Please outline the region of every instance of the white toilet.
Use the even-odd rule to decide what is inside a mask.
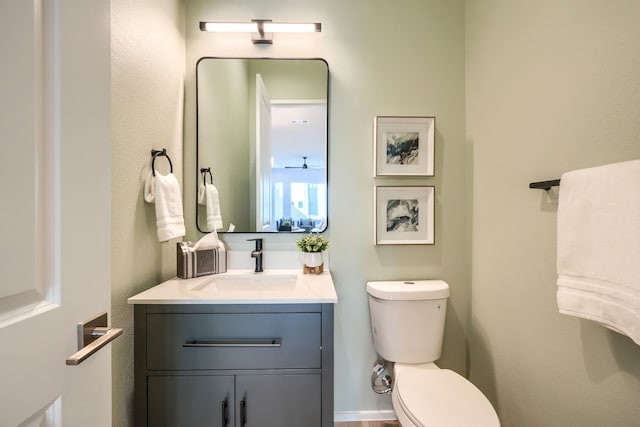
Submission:
[[[496,413],[489,401],[476,387],[463,377],[451,370],[441,369],[434,363],[441,355],[447,300],[449,296],[449,285],[441,280],[420,280],[416,281],[379,281],[367,283],[374,345],[379,356],[390,362],[394,362],[392,400],[395,412],[402,427],[499,427],[500,423]]]

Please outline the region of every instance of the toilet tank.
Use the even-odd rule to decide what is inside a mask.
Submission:
[[[414,281],[377,281],[367,282],[373,339],[376,352],[383,358],[389,361],[401,363],[426,363],[438,360],[441,354],[446,312],[446,303],[449,296],[449,285],[441,280],[416,280]]]

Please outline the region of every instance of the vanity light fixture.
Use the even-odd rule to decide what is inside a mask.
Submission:
[[[200,30],[212,32],[252,32],[252,42],[255,44],[273,44],[273,33],[278,32],[293,32],[297,33],[314,32],[321,32],[321,23],[275,23],[270,20],[262,19],[254,19],[250,22],[200,22]]]

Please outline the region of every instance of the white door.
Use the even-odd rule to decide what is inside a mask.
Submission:
[[[110,344],[77,366],[66,366],[66,359],[77,351],[76,324],[110,309],[110,6],[108,0],[0,0],[0,201],[2,208],[0,212],[0,340],[0,426],[63,426],[68,427],[111,426],[111,351]]]
[[[256,231],[269,231],[271,224],[271,124],[271,102],[266,88],[260,74],[256,74],[256,181],[256,193],[257,197],[256,204]]]

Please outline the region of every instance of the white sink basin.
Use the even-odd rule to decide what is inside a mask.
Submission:
[[[312,274],[303,274],[301,269],[268,270],[262,273],[254,273],[253,270],[231,270],[226,273],[189,279],[171,279],[129,298],[128,303],[133,304],[295,304],[318,303],[334,303],[338,300],[331,276],[328,271],[318,275]]]
[[[250,292],[274,290],[291,290],[295,288],[298,274],[257,273],[247,273],[245,274],[222,274],[213,276],[210,280],[205,281],[194,286],[191,290],[196,292],[211,291],[223,292],[226,291],[241,291]]]

